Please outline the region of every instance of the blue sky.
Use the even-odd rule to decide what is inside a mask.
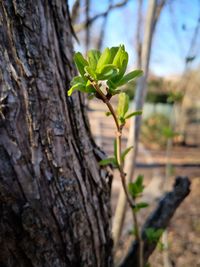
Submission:
[[[158,23],[154,37],[153,42],[150,66],[150,70],[157,75],[164,76],[178,75],[183,72],[185,65],[185,58],[188,53],[191,41],[199,17],[200,20],[200,0],[167,0],[167,3],[162,12]],[[137,0],[129,0],[128,4],[122,8],[113,10],[109,15],[103,47],[109,46],[116,46],[120,44],[125,44],[127,50],[130,56],[130,67],[134,67],[135,59],[135,32],[137,17]],[[91,8],[90,15],[91,17],[96,14],[106,10],[108,5],[108,0],[91,0]],[[196,67],[200,65],[200,31],[194,48],[190,56],[196,55],[196,57],[191,67]],[[99,34],[101,21],[100,19],[92,26],[92,34],[94,37]],[[84,48],[76,45],[75,50],[81,50]],[[122,1],[120,0],[113,0],[113,4]],[[147,4],[145,0],[144,11],[145,12]],[[70,0],[70,7],[74,1]]]

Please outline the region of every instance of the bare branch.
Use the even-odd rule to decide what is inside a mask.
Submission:
[[[90,0],[85,0],[86,8],[86,15],[85,13],[86,17],[86,24],[85,26],[86,30],[85,47],[86,51],[88,51],[90,43],[90,31],[89,20],[90,4]]]
[[[108,13],[104,16],[103,21],[101,28],[99,39],[97,45],[97,49],[100,50],[101,50],[102,46],[105,33],[107,23],[108,19],[109,12],[106,12]],[[112,4],[113,0],[109,0],[109,3],[108,10],[111,5],[112,7]]]
[[[89,26],[93,23],[98,19],[101,17],[103,17],[107,16],[107,15],[111,10],[125,6],[128,2],[130,0],[125,0],[123,1],[113,5],[110,5],[107,10],[101,13],[97,14],[92,18],[91,18],[87,21],[80,24],[74,26],[76,33],[80,32],[82,30],[87,26]]]
[[[156,25],[159,18],[162,10],[167,1],[168,0],[162,0],[157,4],[155,17],[153,25],[153,30],[155,30]]]
[[[72,24],[74,24],[76,21],[78,17],[80,9],[80,0],[75,0],[75,1],[72,8],[71,17]]]
[[[143,227],[142,233],[142,237],[144,244],[143,249],[144,247],[144,263],[147,263],[148,259],[153,252],[156,247],[157,243],[155,242],[151,243],[148,241],[145,233],[147,228],[161,229],[165,230],[168,225],[176,210],[185,198],[190,192],[190,180],[186,177],[177,177],[172,191],[167,193],[159,203],[157,207],[153,213],[149,217]],[[120,267],[139,267],[138,255],[139,251],[139,246],[138,242],[134,241],[127,255],[123,261],[120,265]]]

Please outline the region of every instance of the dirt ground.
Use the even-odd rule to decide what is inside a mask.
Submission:
[[[182,267],[200,267],[200,147],[181,146],[173,147],[170,158],[170,162],[172,166],[171,171],[171,175],[167,183],[166,190],[170,190],[172,186],[176,176],[188,176],[191,182],[191,191],[189,195],[177,210],[168,227],[168,250],[171,266]],[[164,194],[162,186],[163,180],[165,176],[166,152],[162,150],[147,148],[143,144],[139,144],[139,154],[137,160],[137,168],[135,173],[135,177],[139,174],[143,174],[146,187],[144,194],[145,199],[150,203],[150,207],[141,212],[139,218],[140,225],[142,225],[146,218],[155,207],[160,197]],[[89,116],[92,132],[97,143],[108,155],[112,155],[113,151],[113,138],[114,126],[111,118],[104,116],[105,109],[100,102],[91,102],[90,107]],[[119,247],[117,251],[117,258],[120,262],[126,252],[133,238],[129,233],[133,226],[132,221],[132,216],[130,210],[128,210],[126,216],[121,239]],[[112,199],[113,215],[115,210],[119,191],[121,187],[121,182],[117,172],[114,172],[114,177],[112,187]],[[163,267],[163,253],[157,248],[150,259],[151,267]],[[125,130],[125,138],[122,140],[125,146],[127,132]]]

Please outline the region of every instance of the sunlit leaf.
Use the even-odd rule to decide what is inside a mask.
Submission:
[[[96,69],[98,62],[99,59],[101,55],[100,51],[96,50],[90,50],[89,52],[88,50],[88,54],[87,52],[89,66],[94,70],[96,70]]]
[[[113,157],[109,157],[111,158],[107,158],[100,161],[99,163],[101,166],[105,166],[109,164],[111,164],[115,165],[116,163],[115,158]]]
[[[101,55],[98,61],[97,67],[97,71],[99,71],[99,69],[101,69],[104,65],[112,63],[110,62],[111,56],[110,49],[108,48],[106,48]]]
[[[115,66],[111,64],[107,64],[103,66],[99,69],[99,70],[97,74],[98,81],[99,80],[106,80],[110,78],[117,73],[117,69],[116,66]]]
[[[123,92],[119,94],[118,99],[117,113],[119,118],[124,118],[127,111],[128,111],[129,105],[129,96],[125,93]]]
[[[86,75],[89,76],[92,80],[96,80],[97,76],[96,78],[96,73],[95,72],[91,67],[87,66],[84,68],[85,72],[85,77]]]
[[[141,203],[137,203],[134,208],[133,210],[136,212],[140,211],[140,210],[145,208],[149,206],[149,204],[145,202],[139,202]]]
[[[156,229],[151,227],[146,229],[145,228],[145,233],[148,241],[151,243],[156,242],[154,243],[158,242],[158,241],[163,233],[164,230],[162,229]]]
[[[87,65],[88,67],[88,63],[86,59],[85,60],[83,56],[80,52],[76,52],[78,53],[75,53],[74,58],[75,63],[78,70],[82,77],[86,80],[85,75],[84,77],[85,71],[85,69],[84,69]]]
[[[87,92],[86,89],[85,85],[81,84],[82,83],[78,83],[74,85],[68,90],[68,96],[72,96],[70,95],[76,90],[83,92]]]
[[[128,119],[134,116],[142,115],[142,111],[137,111],[133,112],[129,114],[126,116],[125,115],[125,119]]]
[[[122,86],[126,84],[130,81],[141,76],[142,76],[143,72],[144,71],[139,70],[135,70],[127,74],[123,77],[122,78],[117,84],[117,86]]]
[[[122,162],[124,162],[126,156],[129,152],[130,151],[133,149],[133,146],[129,146],[131,147],[126,148],[123,152],[121,156]]]

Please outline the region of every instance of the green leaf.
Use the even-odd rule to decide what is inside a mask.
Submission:
[[[87,65],[88,67],[88,63],[86,59],[85,60],[83,56],[80,52],[76,52],[78,53],[75,53],[74,58],[75,63],[77,68],[79,72],[85,81],[86,79],[85,75],[84,77],[85,73],[85,69],[84,69]]]
[[[68,92],[68,96],[72,96],[70,95],[76,90],[87,93],[94,93],[96,92],[92,85],[91,85],[90,81],[87,81],[87,82],[82,78],[84,77],[79,76],[75,76],[71,82],[72,87],[70,88]]]
[[[85,85],[86,85],[86,81],[82,78],[84,77],[79,76],[75,76],[70,83],[71,85],[72,86],[78,83]]]
[[[129,191],[132,197],[135,198],[139,196],[140,196],[140,195],[143,191],[144,190],[143,181],[143,176],[141,175],[139,175],[136,180],[137,181],[129,183],[128,188]]]
[[[133,146],[131,146],[129,147],[123,151],[123,152],[121,156],[122,162],[124,162],[126,156],[129,152],[132,148],[133,150]]]
[[[104,65],[112,63],[110,62],[111,56],[110,49],[108,48],[106,48],[101,55],[98,61],[97,68],[96,68],[98,72],[103,66],[104,66]]]
[[[115,90],[117,87],[117,85],[113,82],[111,82],[113,81],[108,79],[107,84],[109,88],[109,90],[113,92],[113,94],[115,94]]]
[[[145,202],[140,202],[142,203],[137,203],[134,208],[134,210],[133,208],[134,212],[137,212],[144,208],[148,207],[149,205],[149,204]]]
[[[139,192],[136,184],[132,182],[130,184],[129,182],[128,189],[128,190],[132,197],[135,198],[138,196]]]
[[[109,164],[117,165],[116,164],[116,162],[114,157],[109,157],[111,158],[102,159],[104,160],[99,161],[99,163],[101,166],[105,166]]]
[[[117,66],[116,67],[119,69],[119,73],[111,80],[115,83],[119,81],[123,76],[126,70],[128,62],[128,54],[125,50],[124,46],[122,46],[124,45],[120,46],[113,60],[113,64]]]
[[[119,118],[124,118],[127,111],[128,111],[129,105],[129,97],[126,93],[122,92],[124,93],[120,93],[118,99],[117,113]]]
[[[90,81],[88,80],[86,84],[86,89],[88,93],[96,93],[96,91]]]
[[[117,73],[117,69],[116,66],[115,66],[111,64],[107,64],[105,65],[99,69],[98,74],[97,72],[97,76],[98,80],[106,80],[110,78]]]
[[[151,243],[156,242],[154,243],[158,242],[158,241],[160,238],[164,230],[163,229],[159,229],[151,228],[152,227],[145,229],[145,233],[148,241]]]
[[[140,192],[143,192],[144,186],[143,187],[143,182],[144,176],[142,175],[138,175],[136,181],[135,182]]]
[[[129,114],[126,116],[125,115],[125,119],[128,119],[134,116],[142,115],[142,111],[137,111],[133,112]]]
[[[87,66],[84,68],[85,72],[85,77],[86,75],[91,76],[89,77],[93,80],[96,80],[96,76],[95,72],[91,67]]]
[[[78,90],[82,92],[87,92],[86,87],[86,86],[80,83],[78,83],[74,85],[68,90],[68,96],[72,96],[70,95],[76,90]]]
[[[143,71],[139,70],[135,70],[125,75],[117,84],[117,86],[121,86],[126,84],[130,81],[136,78],[141,76],[143,73]]]
[[[119,49],[119,47],[111,47],[110,49],[110,53],[111,57],[110,58],[110,62],[113,63],[113,61]]]
[[[89,65],[93,70],[97,70],[96,69],[98,62],[99,59],[101,55],[100,51],[96,50],[90,50],[90,52],[89,50],[87,54],[88,58]]]

